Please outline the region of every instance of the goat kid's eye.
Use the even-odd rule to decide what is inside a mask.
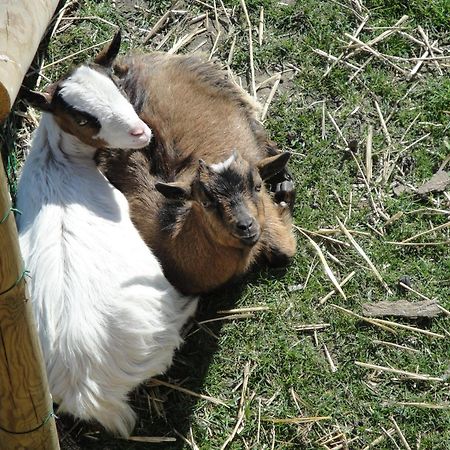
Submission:
[[[211,202],[206,201],[202,201],[202,206],[206,208],[209,208],[211,206]]]
[[[76,121],[79,126],[83,126],[87,125],[88,121],[87,119],[80,119],[76,120]]]
[[[263,185],[259,184],[255,186],[255,190],[256,192],[260,192],[262,187],[262,186]]]

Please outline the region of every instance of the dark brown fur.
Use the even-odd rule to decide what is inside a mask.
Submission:
[[[263,184],[259,192],[253,192],[251,188],[261,180],[260,174],[267,178],[266,170],[270,165],[269,176],[283,169],[287,158],[279,158],[280,151],[269,141],[263,128],[256,118],[256,105],[249,96],[231,82],[212,64],[202,62],[195,57],[171,56],[158,53],[124,58],[115,69],[122,79],[122,85],[141,117],[154,132],[154,138],[149,148],[127,154],[99,155],[100,166],[112,183],[122,191],[129,200],[132,219],[146,242],[160,260],[167,278],[183,293],[202,293],[210,291],[245,273],[259,257],[263,256],[273,265],[285,265],[294,254],[296,244],[291,227],[291,215],[288,207],[275,203]],[[247,245],[232,234],[233,212],[233,201],[224,197],[219,213],[203,206],[205,186],[215,177],[214,173],[207,174],[207,166],[226,160],[235,150],[239,156],[230,169],[234,175],[248,179],[239,198],[246,212],[256,220],[261,234],[255,245]],[[155,184],[175,182],[188,192],[187,197],[168,200],[155,188]],[[273,160],[283,161],[282,166],[273,172],[273,164],[266,158],[275,154]],[[292,206],[293,194],[292,190],[280,196]],[[199,177],[205,178],[199,185]]]

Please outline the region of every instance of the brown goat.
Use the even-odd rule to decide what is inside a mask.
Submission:
[[[286,265],[295,252],[296,244],[291,225],[291,210],[295,192],[285,169],[289,154],[280,152],[268,139],[264,129],[256,118],[256,105],[246,93],[231,82],[213,65],[189,56],[173,56],[157,53],[125,57],[116,68],[123,87],[141,117],[153,131],[155,138],[146,150],[98,156],[100,167],[111,182],[124,193],[130,204],[131,218],[144,239],[160,260],[167,278],[182,292],[191,294],[208,292],[245,273],[263,255],[271,266]],[[279,203],[275,203],[262,181],[267,179],[274,185],[275,195]]]

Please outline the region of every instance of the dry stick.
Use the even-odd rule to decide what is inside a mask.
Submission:
[[[426,247],[427,246],[434,246],[445,245],[450,244],[450,240],[445,240],[447,241],[429,242],[403,242],[389,241],[385,241],[385,243],[394,245],[405,246],[418,246],[418,247],[422,246]]]
[[[382,434],[363,449],[364,450],[369,450],[374,447],[376,446],[383,441],[386,437],[386,435],[387,434],[389,436],[394,434],[395,432],[396,431],[392,428],[388,430],[387,431],[386,434],[385,434]]]
[[[233,314],[231,315],[214,318],[208,319],[197,323],[199,324],[204,324],[218,321],[227,320],[245,319],[254,317],[254,313],[244,313],[242,314]]]
[[[297,225],[293,225],[293,227],[299,231],[316,236],[329,241],[346,247],[350,247],[350,245],[349,244],[345,242],[328,236],[319,232],[315,232],[298,226]]]
[[[333,290],[331,291],[319,301],[319,305],[321,305],[323,304],[337,292],[334,290]],[[354,270],[353,272],[352,272],[344,278],[340,284],[341,287],[343,287],[347,282],[351,280],[356,273]]]
[[[354,312],[340,306],[334,304],[330,304],[330,306],[348,314],[349,315],[354,317],[360,320],[371,324],[379,327],[394,334],[396,334],[396,332],[393,328],[389,327],[377,322],[375,319],[369,319]],[[391,324],[395,325],[397,324],[393,323]]]
[[[411,292],[415,293],[417,295],[421,298],[423,299],[431,302],[432,300],[424,295],[420,293],[411,287],[407,285],[402,282],[400,282],[399,285],[405,289],[410,291]]]
[[[277,73],[273,75],[264,80],[256,86],[256,91],[258,91],[265,86],[270,83],[274,81],[278,78],[281,73]]]
[[[345,300],[347,299],[345,294],[328,264],[322,251],[315,241],[309,237],[306,233],[301,230],[300,228],[296,227],[310,242],[314,248],[322,263],[325,272],[337,290]]]
[[[237,37],[238,36],[234,35],[233,40],[231,44],[229,53],[227,61],[227,66],[230,67],[231,65],[234,54],[235,46]]]
[[[428,35],[425,32],[421,26],[418,26],[418,30],[424,40],[425,43],[429,51],[429,52],[434,59],[435,56],[432,46],[429,41]],[[434,64],[436,67],[440,76],[444,75],[439,65],[438,61],[434,60]],[[437,39],[434,44],[437,45]]]
[[[409,72],[400,67],[396,64],[391,61],[383,54],[375,50],[367,44],[349,34],[350,33],[345,33],[345,36],[362,46],[362,48],[361,49],[366,51],[381,59],[393,67],[398,71],[407,76],[409,76]]]
[[[416,64],[411,71],[409,75],[409,78],[413,78],[418,72],[423,64],[425,60],[429,54],[429,50],[427,48],[421,56],[421,58]]]
[[[373,339],[372,343],[380,345],[383,345],[403,350],[409,351],[415,353],[420,353],[420,350],[415,349],[410,347],[401,345],[391,342]]]
[[[372,177],[372,152],[373,130],[373,126],[369,124],[368,130],[366,146],[366,178],[369,183]]]
[[[332,374],[338,370],[332,359],[328,349],[325,343],[324,342],[323,347],[324,351],[327,359],[330,365]]]
[[[399,406],[410,406],[428,409],[430,409],[445,410],[450,409],[450,404],[436,404],[424,402],[387,402],[383,405],[386,406],[392,406],[390,405]]]
[[[349,79],[349,82],[352,82],[355,77],[373,60],[374,56],[372,55],[368,58],[367,58],[365,62],[361,65],[359,69],[354,72]]]
[[[303,416],[305,417],[289,418],[262,418],[262,420],[267,422],[271,422],[275,424],[302,424],[315,422],[332,419],[332,417],[330,416]]]
[[[407,15],[403,15],[392,27],[390,27],[385,31],[378,36],[368,41],[367,44],[362,43],[358,45],[354,44],[350,47],[355,47],[357,48],[346,57],[350,57],[362,50],[361,45],[365,45],[372,46],[380,42],[388,37],[392,34],[397,32],[397,28],[401,26],[409,18]]]
[[[251,75],[251,92],[254,98],[257,98],[256,94],[255,75],[253,56],[253,52],[252,31],[252,27],[248,13],[246,5],[245,0],[240,0],[241,6],[242,6],[247,23],[248,27],[249,50],[249,55]]]
[[[278,87],[281,80],[281,73],[278,73],[274,83],[272,87],[268,97],[263,107],[261,114],[260,120],[263,121],[265,118],[267,114],[270,105],[272,101]],[[255,92],[256,94],[256,89]]]
[[[244,367],[243,381],[242,386],[241,395],[238,412],[238,416],[236,424],[232,432],[221,447],[220,450],[224,450],[228,445],[234,438],[240,426],[245,415],[245,397],[247,389],[248,381],[250,373],[250,364],[251,363],[247,362]]]
[[[421,114],[422,113],[418,113],[410,124],[409,124],[402,137],[400,140],[401,143],[403,143],[405,138],[409,131],[414,125],[416,121],[417,121]]]
[[[170,437],[162,437],[136,436],[131,436],[127,438],[123,438],[121,439],[129,441],[133,442],[148,443],[155,443],[172,442],[176,442],[176,438]]]
[[[377,101],[375,100],[374,102],[381,124],[383,132],[388,143],[390,145],[392,144],[392,140],[391,138],[384,119],[382,112],[379,105]]]
[[[373,318],[375,319],[370,319],[377,324],[382,325],[394,326],[399,328],[418,333],[426,335],[431,337],[444,338],[446,337],[444,335],[419,328],[406,325],[382,319],[377,319]]]
[[[436,306],[442,311],[446,314],[444,315],[450,316],[450,311],[441,306],[442,305],[437,304]]]
[[[423,47],[427,47],[427,44],[424,42],[418,39],[406,32],[401,30],[398,30],[398,34]],[[443,50],[432,45],[431,43],[431,47],[434,52],[437,52],[441,54],[443,53]]]
[[[218,42],[221,34],[221,31],[219,30],[214,41],[213,46],[210,53],[208,60],[209,62],[216,51]]]
[[[345,51],[340,54],[332,64],[328,67],[323,76],[324,77],[326,77],[336,65],[345,55]],[[369,18],[368,14],[362,21],[357,29],[353,35],[355,37],[357,37],[360,33],[367,22]],[[348,45],[352,44],[351,43],[350,41]]]
[[[326,119],[325,121],[326,115],[326,100],[323,100],[322,103],[322,131],[321,136],[322,140],[325,140],[326,138]]]
[[[436,381],[441,382],[445,380],[441,377],[434,377],[427,374],[420,374],[406,371],[389,367],[381,366],[368,363],[357,361],[353,362],[358,366],[369,369],[377,370],[396,374],[405,376],[412,379],[427,381]]]
[[[174,2],[170,7],[160,18],[155,24],[144,39],[143,42],[144,45],[148,43],[148,42],[162,27],[165,23],[166,21],[169,17],[173,9],[177,7],[179,2]]]
[[[397,450],[401,450],[396,441],[392,435],[388,433],[388,429],[387,431],[383,426],[380,426],[382,430],[392,443],[393,444],[395,449]]]
[[[179,39],[167,53],[169,54],[173,54],[177,53],[180,49],[188,44],[196,36],[207,31],[207,29],[205,28],[201,28],[196,30],[195,30]]]
[[[251,312],[260,311],[266,311],[270,310],[270,307],[266,306],[256,306],[252,307],[248,307],[238,308],[226,310],[222,310],[217,312],[219,314],[235,314]]]
[[[393,423],[395,429],[401,441],[407,450],[411,450],[411,448],[408,443],[406,439],[396,421],[394,417],[392,416],[391,415],[390,419]]]
[[[296,331],[315,331],[324,329],[329,327],[331,325],[328,323],[325,323],[321,324],[310,324],[298,325],[294,327]]]
[[[321,56],[325,57],[337,63],[338,62],[351,68],[355,70],[360,70],[360,67],[356,65],[342,59],[340,60],[335,56],[328,53],[322,50],[312,48],[312,51],[317,54]]]
[[[337,216],[337,221],[341,229],[349,240],[353,246],[356,250],[362,257],[367,263],[372,271],[379,280],[388,293],[392,295],[392,292],[387,284],[383,279],[381,275],[367,255],[361,247],[349,232],[345,226]]]
[[[347,147],[348,147],[348,143],[342,132],[340,128],[337,124],[335,120],[329,112],[327,110],[327,114],[329,118],[336,130],[339,135]]]
[[[434,227],[429,230],[419,233],[413,236],[402,241],[400,242],[405,243],[415,240],[417,238],[430,233],[436,231],[446,228],[450,226],[450,221],[447,222],[438,226]]]
[[[197,393],[183,387],[169,383],[168,382],[153,378],[150,378],[150,380],[153,384],[160,385],[179,391],[188,395],[203,399],[215,404],[224,406],[229,407],[225,402],[220,399],[209,396],[202,394]]]
[[[264,24],[264,8],[262,5],[260,9],[259,24],[258,32],[259,36],[259,44],[261,47],[263,42]]]

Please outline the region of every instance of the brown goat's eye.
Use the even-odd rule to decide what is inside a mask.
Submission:
[[[87,119],[81,118],[76,120],[77,124],[82,127],[86,125],[87,125],[88,121]]]
[[[211,202],[207,201],[202,201],[202,206],[206,208],[209,208],[211,206]]]

